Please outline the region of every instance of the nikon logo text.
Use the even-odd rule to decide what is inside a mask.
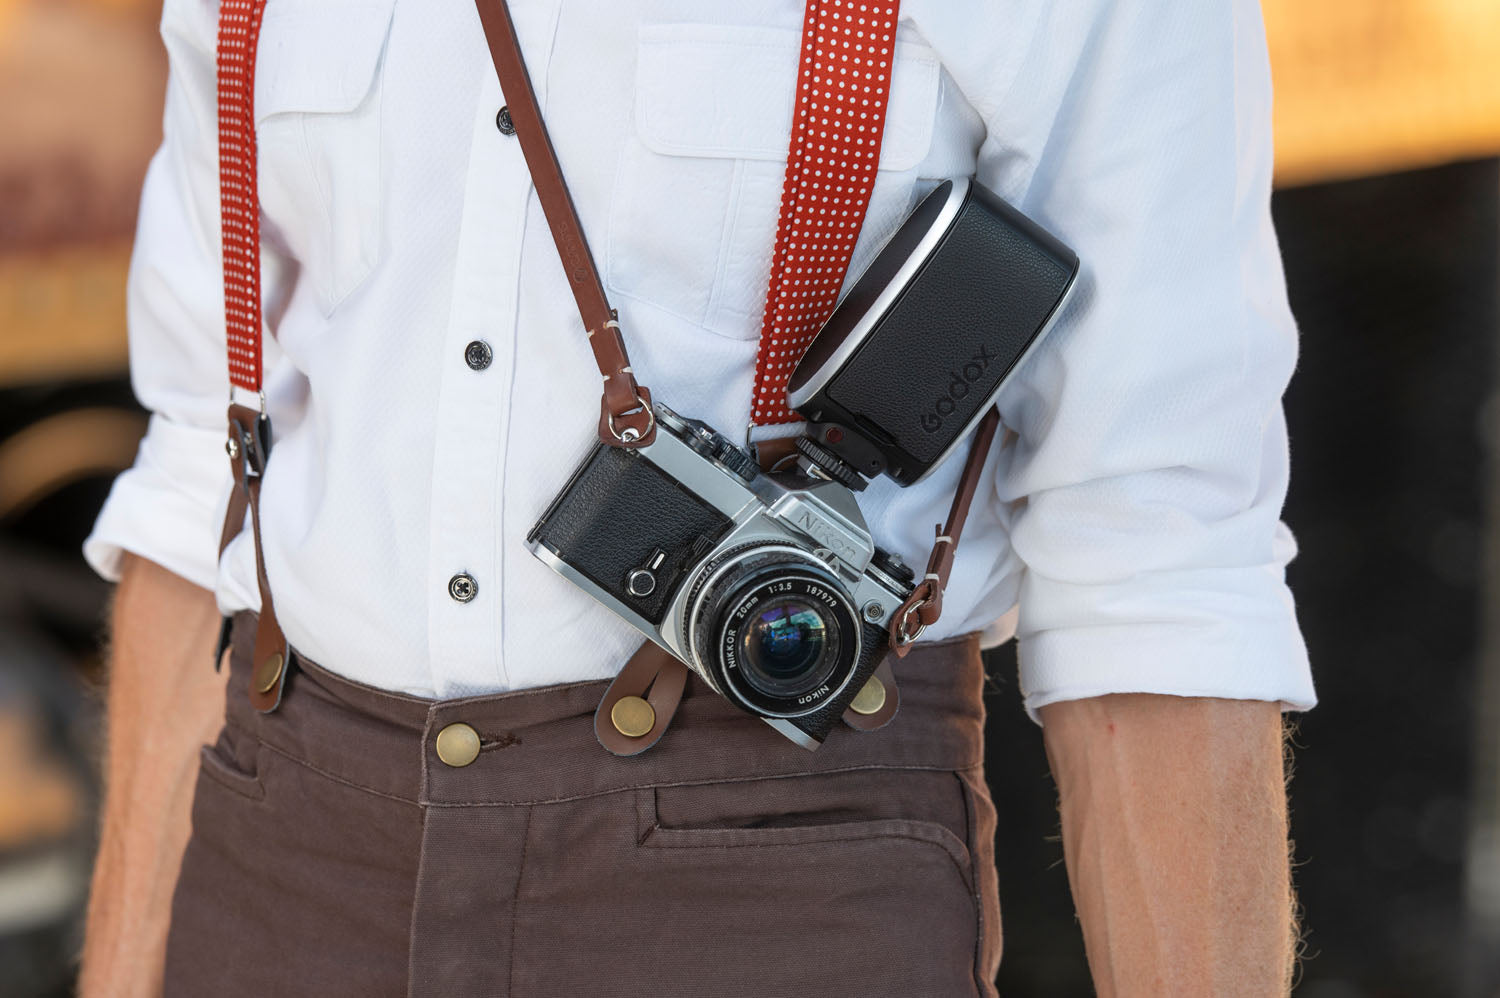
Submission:
[[[830,690],[829,686],[825,684],[814,692],[798,697],[798,705],[805,705],[816,700],[820,699],[828,694]]]
[[[972,385],[979,380],[995,358],[982,344],[971,359],[950,372],[950,379],[945,393],[939,395],[930,409],[922,415],[920,422],[922,429],[929,434],[937,433],[942,428],[947,417],[956,411],[957,403],[967,397],[973,390]]]
[[[815,513],[813,509],[801,503],[791,514],[790,519],[797,526],[823,546],[845,561],[856,562],[860,554],[859,550],[845,538],[840,530]]]

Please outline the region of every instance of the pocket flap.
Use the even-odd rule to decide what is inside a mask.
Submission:
[[[635,116],[637,132],[645,146],[660,154],[719,158],[785,160],[789,144],[801,38],[800,33],[779,29],[678,24],[643,27],[639,39]],[[898,42],[879,168],[898,171],[913,168],[925,157],[931,143],[939,78],[937,54],[923,45]]]
[[[395,0],[277,0],[266,5],[257,60],[255,87],[255,119],[257,124],[271,115],[289,112],[342,113],[356,109],[370,90],[388,35]]]

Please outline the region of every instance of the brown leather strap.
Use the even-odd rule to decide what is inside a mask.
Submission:
[[[223,524],[218,549],[220,561],[229,544],[242,531],[249,501],[248,490],[239,484],[239,477],[231,490]],[[214,651],[214,667],[217,672],[222,666],[224,656],[230,645],[232,617],[226,616],[222,619],[219,637]],[[236,441],[230,449],[232,465],[239,460],[232,452],[242,446],[237,439],[236,432],[231,426],[230,437]]]
[[[231,491],[219,542],[218,552],[221,559],[228,546],[243,528],[249,500],[248,491],[239,484],[241,478],[237,474],[235,487]],[[240,462],[239,458],[231,457],[232,465]],[[234,435],[234,427],[231,423],[231,439]],[[242,446],[236,442],[236,446]]]
[[[674,716],[685,686],[688,670],[685,664],[653,642],[647,640],[632,656],[609,686],[595,714],[595,734],[601,745],[616,756],[634,756],[650,748],[662,737]],[[629,734],[617,724],[616,707],[627,698],[642,700],[649,705],[649,729],[642,734]],[[637,713],[647,713],[640,703],[634,703]]]
[[[249,693],[252,704],[262,712],[274,711],[279,704],[291,663],[289,647],[277,620],[266,570],[259,513],[259,494],[269,448],[269,421],[265,416],[245,406],[231,404],[228,413],[228,449],[234,481],[234,486],[221,535],[221,552],[242,527],[247,507],[250,514],[257,569],[257,579],[261,602],[252,656],[253,669]]]
[[[911,595],[891,617],[889,629],[891,648],[899,656],[904,656],[921,631],[937,622],[941,614],[943,593],[952,569],[957,546],[973,500],[979,485],[982,470],[998,427],[1000,417],[998,410],[992,407],[978,426],[951,506],[947,524],[937,528],[937,536],[924,576]]]
[[[795,444],[796,436],[792,435],[759,441],[753,445],[754,454],[762,470],[769,472],[780,468],[798,454]]]
[[[555,242],[604,383],[599,436],[608,445],[639,448],[654,440],[655,424],[648,393],[638,385],[631,370],[615,311],[611,308],[541,114],[505,0],[476,0],[476,5],[511,118],[543,210]]]

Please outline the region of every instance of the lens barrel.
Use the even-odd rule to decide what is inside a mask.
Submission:
[[[701,668],[725,696],[760,714],[794,718],[817,710],[843,689],[856,669],[862,636],[851,598],[830,571],[795,548],[778,546],[737,551],[712,568],[688,612],[689,643]]]

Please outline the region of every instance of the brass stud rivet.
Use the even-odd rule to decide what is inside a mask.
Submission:
[[[655,712],[649,702],[639,696],[625,696],[615,703],[611,710],[611,720],[615,728],[623,735],[633,738],[643,737],[651,731],[655,723]]]
[[[459,768],[469,765],[477,758],[480,752],[480,739],[475,729],[466,723],[458,722],[446,726],[439,733],[436,739],[436,749],[439,759],[450,767]]]
[[[273,654],[258,666],[253,677],[255,689],[258,693],[266,694],[273,690],[282,675],[285,663],[284,656],[279,652]]]
[[[868,716],[878,713],[885,706],[887,695],[886,687],[877,676],[871,676],[864,686],[849,705],[855,713]]]

